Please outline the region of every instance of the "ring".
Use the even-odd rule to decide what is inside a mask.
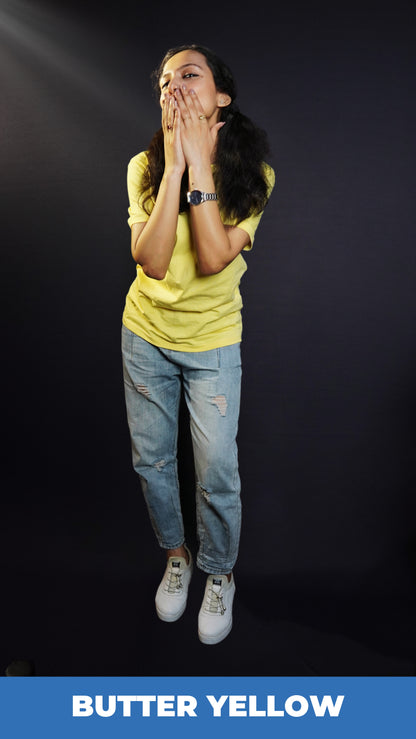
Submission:
[[[200,120],[204,120],[208,117],[204,114],[200,114],[202,115],[199,115],[199,118]]]
[[[167,128],[168,130],[172,130],[173,128],[174,127],[170,124],[167,124]]]

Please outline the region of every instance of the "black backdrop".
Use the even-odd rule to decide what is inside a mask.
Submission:
[[[412,4],[264,3],[257,7],[228,4],[30,2],[0,0],[1,180],[3,277],[3,368],[2,623],[0,670],[15,658],[33,660],[38,675],[414,674],[415,655],[415,506],[414,502],[416,314],[414,218],[415,112],[415,30]],[[231,66],[238,81],[240,107],[269,132],[277,184],[250,254],[242,288],[244,302],[243,397],[239,441],[244,513],[241,553],[235,570],[238,592],[233,633],[223,644],[209,649],[198,643],[195,623],[204,580],[197,574],[186,615],[175,625],[160,624],[153,613],[153,595],[164,563],[152,534],[131,462],[122,386],[119,337],[124,298],[134,275],[127,223],[126,163],[146,146],[160,118],[152,96],[149,75],[168,46],[194,41],[213,47]],[[193,542],[192,460],[185,422],[179,451],[189,541]]]

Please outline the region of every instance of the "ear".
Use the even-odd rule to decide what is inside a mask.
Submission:
[[[217,95],[217,106],[220,107],[226,107],[231,104],[231,99],[230,95],[227,94],[222,92],[218,92]]]

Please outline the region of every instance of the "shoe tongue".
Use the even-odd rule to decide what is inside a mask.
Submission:
[[[220,586],[222,585],[222,579],[220,578],[213,577],[212,580],[213,585]]]
[[[180,569],[181,564],[179,560],[173,560],[171,564],[172,568]]]

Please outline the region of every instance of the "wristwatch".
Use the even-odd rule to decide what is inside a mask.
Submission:
[[[193,205],[198,205],[206,201],[210,201],[217,200],[217,193],[207,193],[197,190],[193,190],[187,193],[187,202]]]

